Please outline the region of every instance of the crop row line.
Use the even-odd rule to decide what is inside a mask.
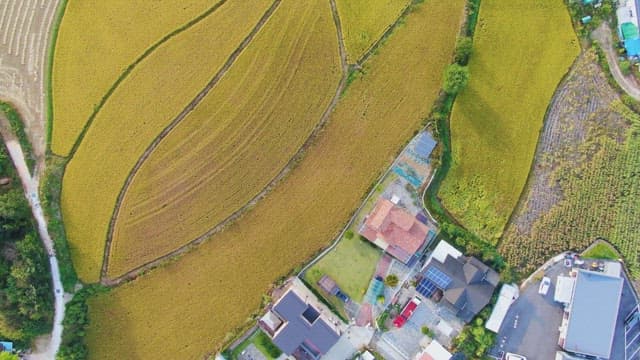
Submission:
[[[218,83],[226,74],[246,47],[251,43],[254,38],[268,21],[280,4],[282,0],[275,0],[266,11],[251,31],[231,54],[221,68],[199,93],[195,97],[178,115],[153,141],[138,160],[128,175],[122,188],[118,196],[109,225],[107,239],[105,245],[105,250],[103,256],[103,263],[101,271],[101,277],[103,281],[107,279],[107,275],[114,229],[124,197],[135,176],[144,163],[167,135],[190,113],[199,105],[206,96]]]
[[[331,8],[337,34],[342,72],[342,76],[332,99],[308,137],[298,150],[289,160],[276,176],[267,183],[264,188],[244,205],[201,235],[184,245],[156,259],[146,263],[114,279],[109,279],[107,275],[108,265],[109,249],[112,242],[114,227],[118,215],[115,211],[110,223],[101,278],[102,283],[109,286],[116,286],[124,282],[135,278],[144,272],[154,268],[169,260],[185,253],[220,231],[239,218],[278,185],[299,162],[325,125],[338,102],[341,94],[345,87],[348,70],[346,51],[343,40],[342,27],[334,0],[330,0]],[[187,114],[186,108],[155,140],[138,162],[129,176],[115,206],[118,212],[128,187],[132,181],[135,173],[158,145]],[[242,49],[237,50],[231,55],[237,57],[266,22],[282,0],[276,0],[272,6],[258,23],[254,29],[241,45]],[[214,78],[216,83],[224,74],[223,73]],[[231,65],[225,66],[222,70],[226,72]],[[211,87],[215,86],[214,82]],[[196,102],[193,107],[197,106]]]

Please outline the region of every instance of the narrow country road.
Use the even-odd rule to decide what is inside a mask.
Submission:
[[[32,210],[33,215],[36,220],[39,234],[49,258],[53,287],[55,303],[54,321],[53,328],[51,335],[42,338],[37,342],[37,346],[27,359],[34,360],[53,360],[61,344],[62,328],[62,321],[64,317],[65,305],[64,290],[61,282],[60,273],[53,242],[48,232],[47,223],[42,210],[39,197],[38,186],[38,174],[31,175],[27,165],[25,159],[21,146],[8,126],[8,121],[4,115],[0,115],[0,132],[8,150],[10,156],[16,168],[22,183],[25,194]]]
[[[592,39],[599,42],[606,56],[607,61],[609,65],[610,71],[616,81],[625,92],[636,100],[640,101],[640,89],[636,83],[631,79],[623,75],[619,67],[617,60],[618,55],[613,47],[613,42],[611,30],[607,22],[603,22],[597,29],[593,31],[591,35]]]

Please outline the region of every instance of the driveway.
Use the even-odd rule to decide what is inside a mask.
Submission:
[[[592,39],[599,42],[606,56],[607,61],[609,65],[610,71],[616,81],[624,91],[635,99],[640,101],[640,90],[635,82],[623,75],[619,67],[617,60],[618,55],[613,47],[613,39],[611,31],[607,22],[603,22],[597,29],[593,31],[591,35]]]
[[[529,284],[525,289],[521,289],[520,297],[511,307],[503,323],[497,338],[496,345],[490,354],[495,356],[500,351],[516,353],[525,356],[531,360],[543,360],[554,359],[558,346],[559,328],[561,324],[563,313],[563,306],[553,301],[557,276],[568,274],[569,269],[563,266],[561,261],[548,269],[544,274],[551,279],[551,285],[545,297],[538,293],[539,280]]]

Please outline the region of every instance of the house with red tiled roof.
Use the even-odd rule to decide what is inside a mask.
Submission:
[[[381,198],[377,203],[373,211],[369,214],[359,230],[360,235],[361,235],[397,259],[406,264],[410,263],[413,257],[423,248],[427,241],[435,237],[435,230],[419,220],[412,214],[385,198]]]

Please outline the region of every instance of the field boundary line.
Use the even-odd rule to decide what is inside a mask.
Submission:
[[[400,23],[412,10],[414,6],[419,4],[422,2],[419,0],[410,0],[401,11],[398,17],[390,24],[387,27],[382,33],[362,54],[355,62],[353,65],[357,67],[361,67],[373,55],[395,30]]]
[[[109,279],[106,272],[101,277],[101,282],[107,286],[117,286],[124,282],[129,281],[134,279],[142,273],[152,269],[189,251],[202,243],[238,219],[254,206],[281,182],[289,173],[299,163],[306,153],[306,151],[314,142],[318,135],[325,126],[328,121],[331,114],[338,103],[347,82],[348,68],[347,58],[342,33],[342,27],[336,5],[334,0],[330,0],[331,9],[333,18],[336,28],[336,33],[338,44],[342,75],[337,87],[334,95],[321,117],[303,144],[276,176],[257,194],[243,206],[239,209],[195,239],[160,257],[135,268],[128,272],[113,279]],[[110,234],[112,234],[112,226],[110,226]],[[115,224],[115,217],[111,219]],[[111,243],[111,237],[107,241]],[[120,201],[117,206],[119,207]]]
[[[269,20],[280,4],[282,0],[274,0],[253,28],[226,60],[222,67],[206,85],[177,116],[150,144],[131,170],[128,175],[119,193],[110,221],[103,256],[103,263],[101,271],[101,278],[107,278],[108,267],[115,223],[118,217],[123,200],[131,183],[141,167],[162,141],[165,137],[169,135],[174,128],[181,123],[184,118],[195,109],[226,74],[235,63],[237,59],[247,46],[249,46],[254,38]]]
[[[548,123],[550,111],[555,104],[559,93],[562,89],[565,83],[576,67],[579,60],[583,58],[585,51],[581,49],[580,53],[576,57],[567,71],[558,83],[548,104],[543,117],[543,122],[538,133],[538,139],[527,177],[520,193],[517,201],[502,230],[502,234],[494,247],[499,250],[505,241],[505,232],[512,224],[514,218],[523,208],[525,206],[528,193],[534,179],[534,170],[543,151],[543,141],[542,136]]]
[[[120,85],[138,65],[154,52],[159,47],[174,37],[194,26],[212,14],[227,2],[227,0],[220,0],[195,18],[184,24],[163,37],[144,51],[139,57],[124,70],[94,108],[94,110],[87,120],[67,156],[69,162],[74,156],[78,149],[81,145],[87,133],[96,117],[103,107]],[[53,93],[51,97],[53,98]]]

